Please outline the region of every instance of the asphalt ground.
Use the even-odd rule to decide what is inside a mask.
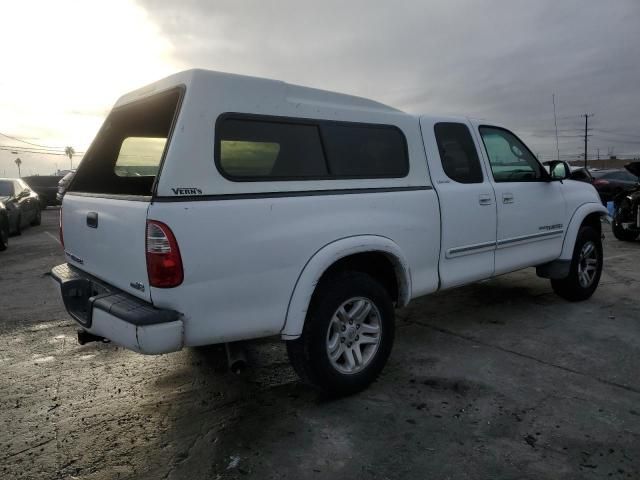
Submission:
[[[615,241],[605,224],[605,268],[599,289],[589,301],[573,304],[554,296],[548,281],[536,277],[532,269],[419,299],[398,313],[396,342],[389,363],[378,381],[362,394],[338,400],[327,400],[299,382],[287,361],[285,348],[277,338],[248,344],[249,367],[241,376],[227,371],[223,348],[189,349],[163,356],[143,356],[109,344],[77,345],[74,324],[63,309],[57,288],[46,272],[64,260],[57,239],[57,209],[43,211],[43,224],[10,239],[10,249],[0,253],[0,479],[106,479],[129,478],[156,479],[278,478],[299,479],[545,479],[640,478],[640,244]]]

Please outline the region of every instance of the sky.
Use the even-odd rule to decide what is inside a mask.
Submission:
[[[487,0],[397,1],[213,0],[74,0],[23,0],[0,6],[4,20],[0,38],[3,48],[0,76],[0,132],[42,146],[60,148],[70,145],[78,152],[73,161],[77,164],[115,100],[123,93],[178,71],[194,67],[260,76],[371,98],[412,113],[450,113],[495,121],[512,128],[544,161],[557,157],[552,98],[555,94],[560,153],[563,159],[572,159],[583,152],[584,114],[589,112],[589,156],[640,156],[640,0]],[[0,175],[16,175],[15,157],[21,157],[23,174],[45,174],[70,165],[68,157],[25,152],[29,145],[0,135]],[[17,155],[10,152],[12,146],[24,147]]]

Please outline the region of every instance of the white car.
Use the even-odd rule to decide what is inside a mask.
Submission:
[[[603,262],[600,217],[607,214],[592,186],[566,179],[569,165],[557,162],[548,173],[513,132],[495,125],[462,118],[411,115],[370,100],[263,79],[191,69],[120,97],[84,158],[63,199],[60,230],[67,262],[53,269],[67,309],[83,330],[82,339],[104,338],[141,353],[159,354],[196,346],[278,335],[286,341],[291,362],[304,379],[333,394],[349,394],[365,388],[381,371],[391,351],[394,335],[394,311],[417,297],[529,267],[537,267],[539,275],[550,278],[555,292],[573,301],[590,298],[598,284]]]

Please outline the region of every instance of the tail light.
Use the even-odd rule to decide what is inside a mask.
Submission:
[[[61,205],[59,212],[59,239],[61,244],[64,250],[64,245],[63,226],[63,218],[62,220],[63,210]]]
[[[604,186],[609,184],[609,182],[607,180],[603,179],[595,179],[593,183],[594,186]]]
[[[182,261],[177,242],[170,228],[164,223],[154,220],[147,220],[146,229],[146,259],[149,284],[154,287],[161,288],[171,288],[180,285],[184,279]]]

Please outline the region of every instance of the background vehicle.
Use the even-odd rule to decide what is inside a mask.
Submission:
[[[612,230],[615,237],[620,240],[625,241],[632,241],[636,239],[640,236],[640,184],[633,188],[629,189],[617,194],[614,198],[614,211],[612,225]],[[640,162],[632,162],[624,167],[631,175],[636,177],[640,176]]]
[[[3,202],[0,202],[0,251],[6,250],[8,246],[9,236],[10,235],[9,218],[8,212]]]
[[[14,234],[20,234],[23,228],[29,225],[39,225],[41,221],[41,204],[38,195],[30,189],[26,183],[20,179],[0,178],[0,201],[5,205],[9,218],[10,232]]]
[[[32,190],[38,194],[41,204],[42,210],[48,206],[59,205],[60,202],[57,200],[56,196],[58,189],[58,184],[61,179],[61,176],[48,176],[44,175],[38,176],[22,177],[22,178]]]
[[[58,181],[57,187],[56,200],[61,203],[67,188],[69,184],[73,178],[75,174],[75,170],[67,173]]]
[[[178,74],[120,98],[83,160],[65,195],[61,215],[61,233],[67,262],[51,270],[59,283],[67,311],[82,327],[81,339],[105,337],[128,348],[147,354],[165,353],[183,348],[276,335],[286,341],[291,363],[302,378],[331,393],[352,393],[365,387],[381,373],[394,340],[394,308],[405,306],[414,298],[532,266],[551,283],[555,292],[570,302],[588,299],[597,288],[603,263],[600,216],[607,213],[593,187],[569,179],[569,165],[553,161],[548,173],[518,136],[504,128],[459,117],[414,116],[370,100],[262,79],[196,70]]]
[[[632,189],[637,186],[639,181],[637,176],[626,170],[620,169],[604,169],[590,172],[594,179],[593,184],[598,192],[603,203],[604,204],[612,200],[619,194],[627,190]]]

